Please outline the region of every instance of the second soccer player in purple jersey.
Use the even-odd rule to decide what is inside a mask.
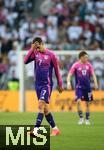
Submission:
[[[94,85],[95,89],[98,89],[98,86],[96,76],[94,72],[94,70],[92,66],[88,60],[88,56],[87,52],[83,51],[82,50],[79,54],[79,60],[73,64],[70,70],[69,71],[67,79],[67,87],[68,89],[72,89],[71,84],[71,77],[74,73],[75,77],[75,79],[76,85],[75,90],[77,105],[78,112],[80,119],[78,123],[79,124],[83,124],[84,122],[84,121],[81,105],[81,100],[85,100],[86,102],[86,118],[85,122],[87,125],[90,124],[89,118],[90,114],[90,107],[89,109],[90,103],[93,99],[91,87],[90,82],[91,75],[92,76],[94,81]]]
[[[34,134],[36,135],[39,127],[40,127],[41,124],[44,116],[45,114],[46,119],[51,126],[53,130],[51,135],[55,136],[60,134],[60,132],[57,126],[56,125],[52,115],[49,110],[49,106],[48,106],[52,90],[53,85],[52,76],[53,69],[55,70],[56,78],[57,78],[58,88],[59,92],[61,93],[63,89],[62,88],[62,80],[59,69],[58,60],[55,54],[50,50],[46,48],[45,47],[43,42],[41,38],[40,37],[36,37],[33,41],[31,48],[28,53],[25,57],[24,60],[25,64],[27,64],[33,61],[34,61],[34,67],[35,81],[34,85],[35,84],[36,93],[39,101],[39,111],[36,122],[35,127],[30,133],[31,135]]]

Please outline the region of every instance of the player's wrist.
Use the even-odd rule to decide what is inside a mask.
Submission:
[[[68,81],[67,84],[69,87],[71,85],[70,81]]]
[[[34,47],[31,47],[31,50],[34,51]]]

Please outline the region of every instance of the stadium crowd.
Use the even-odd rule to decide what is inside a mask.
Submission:
[[[30,46],[31,40],[36,36],[41,36],[50,49],[51,48],[55,50],[79,50],[85,48],[89,50],[100,51],[104,50],[104,0],[44,0],[40,6],[41,16],[37,18],[34,18],[33,11],[35,3],[35,0],[0,0],[0,81],[0,89],[4,88],[5,89],[8,85],[3,84],[3,82],[7,83],[7,80],[11,81],[12,80],[18,82],[19,76],[18,60],[19,55],[19,51],[22,49],[27,50]],[[99,82],[100,89],[104,89],[104,59],[97,57],[92,60]],[[66,59],[67,58],[63,58],[63,63],[61,67],[63,68],[62,73],[64,77],[63,78],[65,81],[67,67],[64,65],[68,66]]]
[[[46,42],[51,43],[52,43],[52,47],[59,50],[63,49],[68,50],[77,50],[82,48],[85,47],[90,50],[104,50],[104,1],[102,0],[47,0],[42,4],[41,9],[42,13],[45,18],[45,26],[43,21],[43,23],[41,23],[41,28],[45,30],[46,38]],[[48,7],[49,9],[46,8]]]

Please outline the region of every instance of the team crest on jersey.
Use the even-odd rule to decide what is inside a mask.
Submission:
[[[88,65],[87,67],[86,65],[86,69],[89,69]]]
[[[80,68],[78,68],[78,70],[83,70]]]
[[[48,58],[48,56],[46,56],[43,58],[47,60]]]

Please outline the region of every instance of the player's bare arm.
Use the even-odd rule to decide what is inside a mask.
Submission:
[[[98,85],[96,76],[94,72],[93,72],[92,76],[94,81],[94,87],[96,91],[98,89]]]
[[[24,58],[24,63],[27,64],[33,61],[34,59],[35,61],[35,52],[40,46],[39,42],[35,41],[33,41],[31,45],[31,49],[29,50],[27,54]]]
[[[71,83],[71,79],[72,75],[70,72],[67,77],[67,89],[70,90],[72,89]]]

